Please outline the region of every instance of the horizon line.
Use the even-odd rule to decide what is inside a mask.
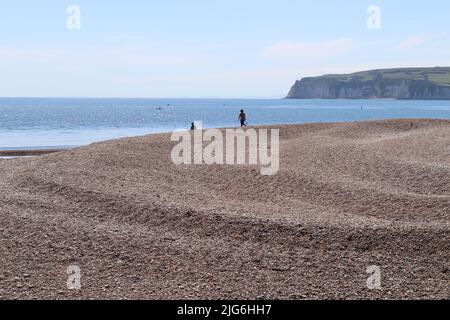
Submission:
[[[17,97],[9,96],[0,96],[0,99],[143,99],[166,100],[183,100],[181,99],[188,100],[206,99],[217,100],[233,100],[250,99],[273,100],[280,100],[285,98],[285,96],[269,97],[132,97],[120,96],[116,97],[88,96],[15,96]]]

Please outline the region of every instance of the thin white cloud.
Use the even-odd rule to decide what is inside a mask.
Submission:
[[[152,53],[148,48],[124,47],[119,48],[99,47],[77,47],[72,49],[53,47],[24,47],[0,46],[0,63],[7,63],[11,62],[25,64],[29,63],[34,64],[49,64],[53,66],[77,65],[94,66],[108,66],[112,67],[116,66],[129,67],[149,67],[153,66],[164,67],[182,67],[191,66],[201,63],[194,57],[189,55],[161,54]]]
[[[427,39],[425,35],[423,34],[419,34],[410,37],[404,40],[399,44],[398,43],[397,48],[403,50],[407,50],[416,47],[420,46],[426,42],[427,42]]]
[[[64,55],[65,50],[52,48],[31,49],[27,48],[2,46],[4,47],[0,47],[0,62],[15,62],[26,63],[28,62],[33,63],[54,62],[57,57]]]
[[[341,38],[333,40],[320,42],[284,42],[276,43],[264,49],[259,55],[261,58],[269,60],[287,60],[303,58],[312,59],[324,59],[345,53],[351,50],[354,46],[354,40],[347,38]]]

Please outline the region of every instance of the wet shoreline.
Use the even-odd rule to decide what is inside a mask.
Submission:
[[[42,149],[38,150],[0,150],[0,158],[21,157],[29,157],[45,155],[62,151],[63,149]]]

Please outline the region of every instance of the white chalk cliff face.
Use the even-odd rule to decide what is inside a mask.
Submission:
[[[389,69],[368,71],[345,75],[326,75],[318,77],[306,78],[296,82],[286,98],[293,99],[367,99],[386,98],[401,99],[424,100],[450,100],[450,68],[408,68],[406,69]]]

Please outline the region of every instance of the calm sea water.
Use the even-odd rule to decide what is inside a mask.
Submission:
[[[88,99],[0,98],[0,149],[11,149],[71,146],[78,146],[104,140],[162,132],[166,132],[182,128],[189,128],[192,121],[203,121],[204,128],[236,126],[239,109],[246,109],[249,125],[352,121],[397,118],[429,118],[450,119],[450,101],[406,101],[384,100],[239,100],[221,99]]]

